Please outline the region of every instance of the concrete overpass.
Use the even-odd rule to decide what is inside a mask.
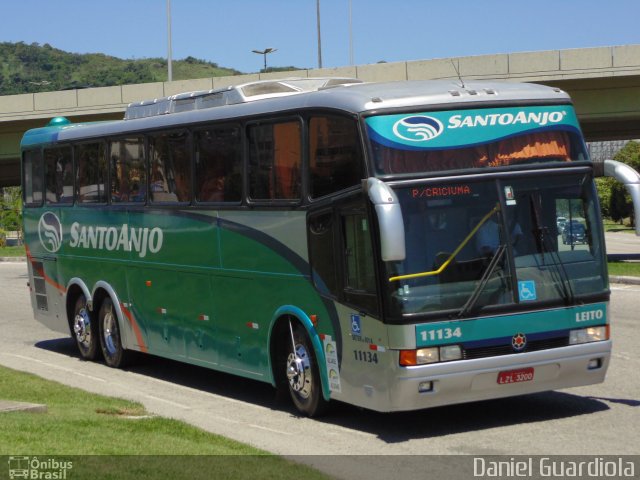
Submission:
[[[303,77],[328,76],[356,77],[366,81],[380,81],[426,79],[457,79],[455,65],[464,79],[482,79],[540,83],[561,88],[573,97],[581,124],[588,141],[640,138],[640,45],[619,46],[490,55],[377,64],[324,69],[319,69],[166,82],[27,94],[0,97],[0,187],[19,184],[19,144],[22,134],[28,129],[45,125],[51,117],[64,115],[74,122],[115,119],[121,119],[127,104],[136,101],[166,96],[187,91],[215,89],[256,80],[299,76]]]

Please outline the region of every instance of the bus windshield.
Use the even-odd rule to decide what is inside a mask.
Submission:
[[[538,174],[481,181],[427,180],[394,188],[402,209],[405,229],[406,257],[403,261],[385,262],[388,308],[391,321],[408,320],[417,315],[447,313],[461,318],[508,305],[572,304],[580,297],[602,294],[608,290],[603,243],[600,233],[596,196],[589,174],[564,173],[551,176]],[[573,226],[565,232],[559,225]]]

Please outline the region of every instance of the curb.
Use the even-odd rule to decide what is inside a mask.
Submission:
[[[0,262],[15,263],[17,263],[26,262],[26,257],[0,257]]]
[[[640,277],[621,276],[611,275],[613,276],[609,276],[609,279],[610,283],[614,283],[634,285],[640,285]]]
[[[0,400],[0,413],[5,412],[23,411],[37,413],[47,413],[47,406],[43,404],[37,404],[21,402],[10,401]]]

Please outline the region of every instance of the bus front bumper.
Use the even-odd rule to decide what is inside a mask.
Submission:
[[[478,359],[457,361],[413,367],[397,367],[396,374],[388,391],[389,399],[389,408],[382,408],[387,411],[413,410],[445,405],[506,397],[600,383],[604,381],[611,353],[611,341],[602,341],[541,351]]]

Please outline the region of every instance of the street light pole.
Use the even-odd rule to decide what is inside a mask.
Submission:
[[[267,68],[267,55],[276,51],[278,50],[275,48],[267,48],[263,50],[252,50],[252,52],[258,54],[263,55],[264,61],[264,71],[266,74]]]
[[[322,61],[321,40],[321,29],[320,24],[321,26],[320,17],[320,0],[316,0],[317,8],[317,32],[318,54],[318,68],[322,68]]]
[[[167,6],[167,22],[168,44],[168,56],[167,54],[168,60],[167,62],[168,66],[168,81],[171,82],[172,80],[172,48],[171,25],[171,1],[167,0],[166,4]]]
[[[349,55],[350,65],[354,65],[353,48],[353,39],[352,16],[352,0],[349,0]]]

